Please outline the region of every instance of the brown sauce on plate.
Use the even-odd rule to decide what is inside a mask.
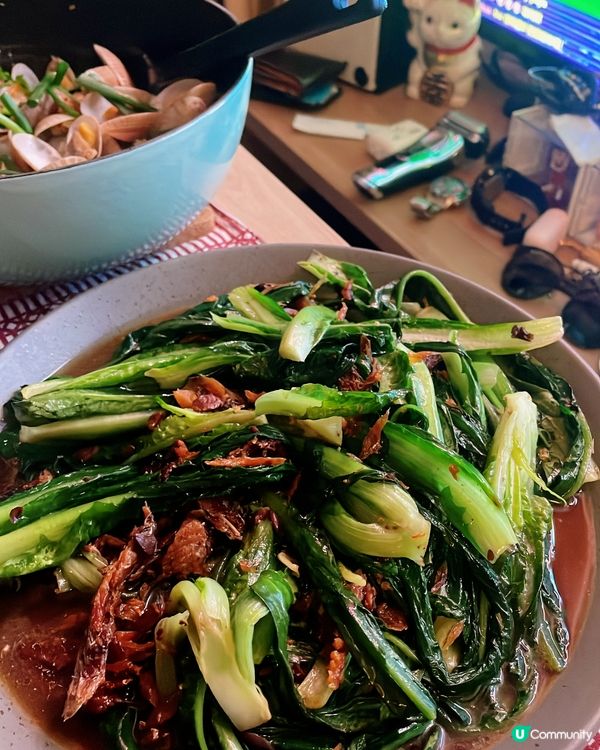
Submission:
[[[69,750],[108,750],[97,727],[98,717],[79,715],[65,724],[60,717],[70,676],[69,664],[73,663],[80,638],[86,625],[89,599],[81,595],[52,595],[52,575],[45,573],[26,579],[21,591],[0,594],[0,678],[27,715],[40,724],[44,731]],[[594,527],[590,499],[582,497],[574,506],[555,510],[556,554],[554,567],[558,585],[564,600],[571,637],[571,648],[575,644],[583,626],[592,594],[595,566]],[[496,735],[482,741],[481,737],[450,739],[446,744],[447,750],[472,750],[486,746],[500,738]],[[543,693],[552,685],[553,679],[543,674],[539,693]],[[45,648],[31,647],[40,640]],[[47,631],[60,632],[48,639]]]

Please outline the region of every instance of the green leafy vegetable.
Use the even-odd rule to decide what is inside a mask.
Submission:
[[[423,490],[435,494],[450,520],[475,546],[486,559],[493,561],[516,544],[516,538],[500,502],[483,476],[470,464],[432,439],[420,430],[389,422],[384,428],[384,434],[388,442],[385,460],[406,482]]]
[[[180,582],[172,590],[170,600],[171,608],[189,612],[187,631],[189,641],[200,670],[209,688],[222,708],[238,730],[245,730],[259,725],[271,718],[267,702],[253,679],[247,679],[242,673],[237,660],[227,594],[217,582],[209,578],[198,578],[195,584],[189,581]]]

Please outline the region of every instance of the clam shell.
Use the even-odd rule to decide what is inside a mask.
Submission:
[[[190,91],[190,89],[202,83],[199,79],[181,79],[174,82],[164,88],[152,99],[151,104],[158,109],[167,108],[170,104],[181,96]]]
[[[74,155],[70,155],[68,156],[62,157],[56,160],[47,164],[41,171],[46,171],[54,169],[58,169],[63,167],[70,166],[81,163],[83,163],[88,160],[82,156]]]
[[[20,76],[32,90],[39,82],[39,78],[35,73],[28,65],[19,62],[14,64],[11,69],[11,78],[15,79]]]
[[[109,101],[100,94],[96,92],[88,92],[82,99],[80,105],[81,114],[87,116],[95,118],[100,123],[111,118],[116,117],[119,113],[118,109]]]
[[[55,111],[56,106],[51,98],[48,95],[44,95],[39,104],[35,107],[31,108],[25,105],[22,106],[22,110],[29,121],[34,128],[39,122],[41,120]]]
[[[104,83],[113,87],[119,85],[119,81],[116,75],[110,67],[104,65],[87,69],[82,75],[92,74],[98,78]]]
[[[207,106],[204,100],[200,97],[196,96],[185,95],[174,101],[168,108],[166,108],[160,111],[156,121],[152,128],[152,135],[157,135],[172,130],[185,124],[206,110]]]
[[[102,146],[102,137],[101,126],[95,118],[83,115],[74,120],[69,128],[66,139],[66,151],[65,156],[75,155],[83,157],[85,159],[92,159],[100,154]]]
[[[154,129],[157,119],[161,113],[155,112],[136,113],[115,118],[102,123],[101,128],[102,134],[110,136],[119,141],[132,143],[141,138],[146,138],[150,132]]]
[[[59,152],[61,156],[66,156],[67,152],[65,134],[58,136],[52,134],[49,138],[47,134],[44,140],[52,146]]]
[[[117,80],[117,85],[132,87],[133,83],[132,80],[122,61],[110,50],[98,44],[93,45],[94,50],[103,63],[113,72]]]
[[[73,118],[69,115],[65,113],[55,113],[44,117],[36,124],[33,135],[38,136],[42,133],[62,125],[64,126],[68,123],[72,122]],[[64,127],[65,132],[69,128]]]
[[[23,106],[27,100],[27,95],[18,82],[12,81],[0,82],[0,92],[4,93],[8,93],[19,106]]]
[[[52,146],[41,139],[33,135],[24,133],[11,135],[11,153],[16,162],[19,166],[23,165],[35,171],[39,171],[45,168],[48,164],[61,158],[61,154]]]
[[[122,149],[118,142],[112,137],[106,134],[103,134],[102,148],[101,155],[103,156],[112,154],[120,152]]]
[[[202,82],[193,87],[188,91],[188,95],[197,96],[203,99],[207,107],[214,102],[217,97],[217,92],[216,85],[211,82]]]

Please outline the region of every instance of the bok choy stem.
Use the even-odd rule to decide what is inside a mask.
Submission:
[[[507,550],[515,546],[517,539],[499,500],[485,479],[476,468],[460,456],[432,439],[423,431],[388,421],[383,431],[387,441],[385,460],[408,484],[427,492],[435,494],[449,519],[474,545],[487,560],[494,561]]]
[[[21,396],[25,399],[29,399],[40,394],[65,389],[80,389],[110,387],[119,385],[133,381],[145,375],[146,371],[152,368],[164,367],[176,363],[189,356],[194,356],[203,352],[203,348],[196,346],[175,346],[162,350],[152,351],[130,357],[118,363],[106,366],[76,377],[65,377],[51,378],[42,382],[25,386],[21,390]]]
[[[382,557],[408,557],[421,565],[429,538],[430,524],[422,517],[414,500],[400,485],[369,469],[365,464],[343,452],[317,444],[312,451],[318,462],[318,471],[327,478],[340,480],[335,486],[345,508],[338,502],[327,503],[321,512],[320,517],[327,531],[334,540],[344,548],[363,554]]]
[[[523,526],[523,509],[527,507],[534,490],[534,481],[538,433],[537,422],[537,410],[529,395],[525,392],[509,393],[505,398],[505,407],[493,437],[489,452],[484,474],[496,496],[500,498],[516,532],[522,531]]]
[[[267,324],[279,324],[283,321],[290,321],[291,317],[276,301],[267,295],[260,292],[252,286],[242,286],[236,288],[229,293],[228,297],[233,307],[246,317],[259,322]]]
[[[429,342],[451,342],[467,351],[482,351],[497,354],[514,354],[544,347],[561,339],[563,334],[562,319],[558,316],[511,323],[476,324],[430,319],[415,318],[402,321],[402,341],[406,344]]]
[[[283,332],[279,348],[279,356],[284,359],[300,362],[304,362],[311,351],[322,338],[336,317],[335,312],[328,308],[320,305],[311,305],[301,309],[287,325]]]
[[[150,418],[157,410],[152,411],[144,411],[122,414],[117,414],[88,417],[77,419],[68,419],[36,426],[23,425],[19,432],[19,438],[22,443],[35,443],[53,440],[91,440],[140,429],[146,427]]]
[[[182,581],[172,589],[169,602],[170,608],[189,612],[187,631],[190,644],[201,672],[214,697],[238,730],[243,731],[257,726],[269,720],[271,716],[267,702],[254,680],[249,680],[243,675],[237,662],[233,631],[231,626],[229,602],[225,590],[211,578],[198,578],[195,584],[189,581]]]
[[[121,520],[134,517],[140,505],[135,502],[136,494],[130,492],[86,503],[75,507],[55,512],[1,537],[0,550],[0,578],[16,576],[58,565],[71,556],[80,543],[86,541],[112,528]]]

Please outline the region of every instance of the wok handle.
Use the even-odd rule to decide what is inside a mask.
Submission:
[[[252,55],[259,55],[317,35],[357,23],[381,15],[387,6],[387,0],[358,0],[345,8],[347,0],[288,0],[272,10],[253,18],[199,44],[182,51],[172,58],[159,62],[160,77],[165,81],[179,77],[199,75],[228,61]]]

